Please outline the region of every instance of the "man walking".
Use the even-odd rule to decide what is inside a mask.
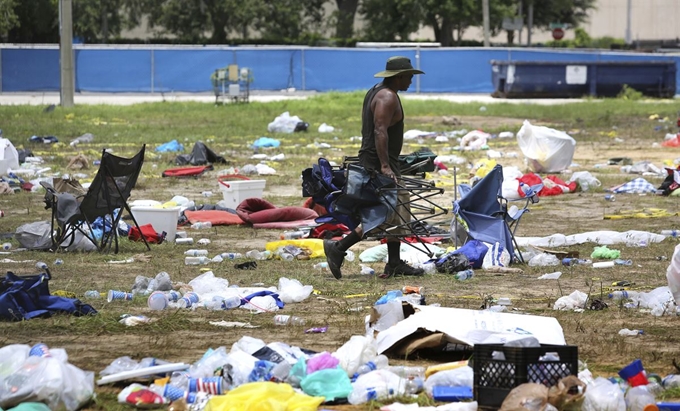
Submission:
[[[408,90],[414,75],[425,73],[419,70],[414,69],[409,58],[398,56],[388,58],[385,70],[377,73],[373,76],[385,79],[369,90],[364,99],[362,115],[362,143],[359,152],[359,161],[366,170],[377,172],[392,179],[399,185],[400,172],[399,157],[403,145],[404,115],[398,92]],[[360,226],[340,241],[324,240],[324,250],[330,270],[336,279],[341,279],[341,267],[344,261],[345,251],[362,239],[364,229]],[[413,268],[400,258],[400,240],[395,237],[387,237],[388,261],[383,275],[424,275],[423,268]],[[394,226],[409,222],[411,215],[407,204],[410,199],[408,191],[399,189],[396,211],[386,218],[385,225]]]

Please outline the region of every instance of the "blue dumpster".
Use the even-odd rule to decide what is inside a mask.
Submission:
[[[676,61],[588,61],[584,62],[504,61],[492,60],[492,80],[494,88],[493,96],[509,98],[563,98],[588,96],[607,97],[616,97],[622,89],[626,85],[648,96],[668,98],[675,96],[676,86]]]

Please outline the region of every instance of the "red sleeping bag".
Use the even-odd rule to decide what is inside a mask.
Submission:
[[[244,221],[251,224],[275,223],[284,222],[304,221],[313,220],[319,216],[316,211],[307,208],[296,206],[277,207],[265,200],[260,198],[248,198],[240,203],[236,209],[237,215]]]
[[[174,168],[166,170],[162,173],[162,177],[187,177],[198,176],[202,174],[206,171],[213,170],[213,165],[208,165],[206,166],[200,166],[184,167]]]

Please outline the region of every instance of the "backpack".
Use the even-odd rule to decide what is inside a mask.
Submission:
[[[455,274],[457,272],[465,270],[471,267],[470,262],[465,254],[459,253],[448,253],[439,259],[435,262],[435,266],[438,272],[441,273]]]
[[[14,321],[28,320],[36,317],[47,316],[58,313],[67,313],[79,316],[98,313],[93,307],[76,299],[50,295],[48,282],[51,278],[49,271],[37,275],[27,276],[18,276],[11,272],[7,272],[5,277],[0,284],[0,319]]]

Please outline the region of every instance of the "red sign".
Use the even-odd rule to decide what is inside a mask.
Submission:
[[[565,33],[563,29],[561,28],[554,28],[552,32],[552,37],[556,40],[561,40],[564,36]]]

